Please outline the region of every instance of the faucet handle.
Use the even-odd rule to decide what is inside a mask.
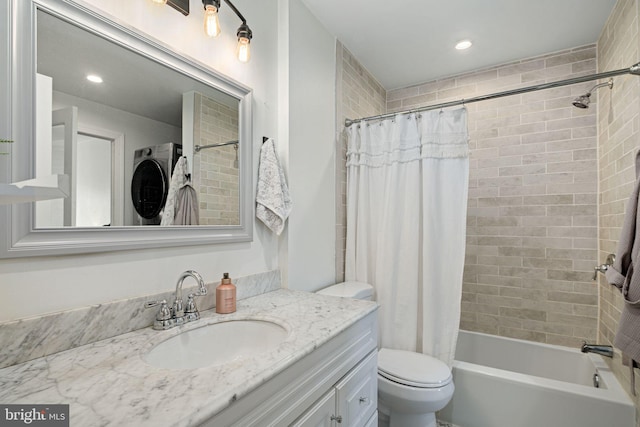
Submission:
[[[191,321],[198,320],[200,317],[194,298],[197,296],[203,296],[198,293],[192,293],[188,295],[187,303],[184,311],[184,315],[187,321]]]
[[[166,300],[159,300],[155,301],[149,301],[145,303],[144,308],[151,308],[160,305],[160,309],[155,319],[160,321],[165,320],[171,319],[171,312],[167,304]]]
[[[153,325],[153,329],[159,330],[163,330],[171,328],[174,324],[171,311],[167,304],[166,300],[158,300],[156,301],[149,301],[144,304],[144,308],[151,308],[160,305],[160,308],[157,314]]]

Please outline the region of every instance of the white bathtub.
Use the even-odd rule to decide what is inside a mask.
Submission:
[[[531,342],[460,330],[453,370],[455,392],[451,402],[438,415],[439,419],[451,422],[462,427],[635,427],[635,408],[630,398],[620,385],[601,356],[581,353],[579,349]],[[593,387],[593,375],[597,372],[600,378],[600,388]]]

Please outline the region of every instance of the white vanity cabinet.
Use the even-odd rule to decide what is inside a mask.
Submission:
[[[362,427],[376,424],[372,421],[377,421],[377,350],[374,350],[344,377],[311,408],[300,417],[292,426],[297,427],[313,427],[328,426],[335,427],[339,426]]]
[[[234,426],[318,426],[351,427],[376,425],[377,407],[377,312],[374,311],[350,326],[316,349],[311,349],[308,354],[241,398],[232,402],[228,407],[201,425],[211,427]],[[338,423],[339,416],[343,422]]]

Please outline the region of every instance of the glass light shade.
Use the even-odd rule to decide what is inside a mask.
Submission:
[[[220,34],[221,30],[218,15],[218,11],[216,7],[212,5],[208,5],[205,7],[204,18],[204,29],[207,36],[212,37],[216,37]]]
[[[152,2],[156,4],[163,5],[167,3],[167,0],[152,0]]]
[[[243,37],[238,37],[237,51],[238,59],[242,62],[248,62],[250,59],[250,39]]]

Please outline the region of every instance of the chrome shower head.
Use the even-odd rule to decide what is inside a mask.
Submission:
[[[575,107],[585,109],[589,107],[591,93],[587,93],[587,94],[579,96],[580,97],[575,98],[573,102],[572,103]]]
[[[613,79],[609,79],[609,81],[605,83],[598,84],[592,88],[589,92],[574,99],[572,103],[575,107],[584,109],[589,108],[591,94],[597,89],[601,87],[608,86],[611,90],[613,86]]]

